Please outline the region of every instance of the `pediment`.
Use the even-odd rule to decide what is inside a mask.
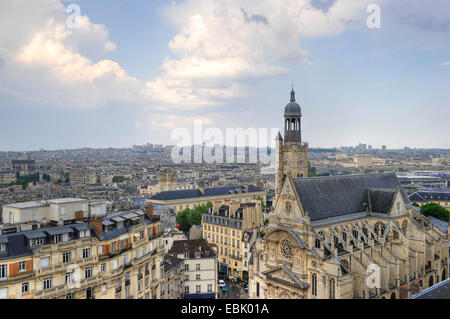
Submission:
[[[292,286],[303,289],[309,287],[309,284],[299,279],[297,275],[290,270],[286,265],[281,265],[281,266],[268,270],[263,273],[266,277],[269,280],[277,282],[281,284]]]

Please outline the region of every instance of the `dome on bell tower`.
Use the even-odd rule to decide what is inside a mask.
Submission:
[[[301,108],[299,104],[295,102],[295,92],[293,88],[292,88],[291,92],[291,96],[290,103],[289,103],[285,106],[284,115],[286,117],[301,117]]]

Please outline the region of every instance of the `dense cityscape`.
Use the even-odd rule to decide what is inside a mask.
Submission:
[[[184,315],[278,315],[269,299],[290,299],[297,311],[299,300],[361,300],[450,299],[450,133],[447,119],[449,114],[450,52],[449,3],[440,0],[430,7],[417,0],[354,1],[330,0],[236,1],[204,0],[110,2],[82,0],[3,0],[0,4],[0,210],[0,299],[47,300],[89,299],[166,300],[178,306],[158,310]]]

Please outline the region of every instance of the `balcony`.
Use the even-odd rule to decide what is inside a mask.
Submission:
[[[123,268],[126,269],[132,266],[132,263],[130,262],[126,262],[125,264],[124,262]]]

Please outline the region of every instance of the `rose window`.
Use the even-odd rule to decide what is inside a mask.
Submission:
[[[287,240],[283,240],[281,243],[281,252],[284,257],[289,259],[290,258],[292,257],[293,251],[292,244]]]

